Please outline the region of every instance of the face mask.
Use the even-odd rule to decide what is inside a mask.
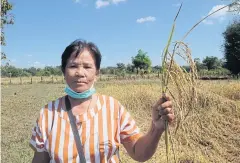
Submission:
[[[93,86],[89,89],[81,93],[76,92],[73,90],[67,85],[64,91],[65,91],[65,93],[71,97],[77,99],[82,99],[87,98],[94,94],[96,91],[94,87]]]

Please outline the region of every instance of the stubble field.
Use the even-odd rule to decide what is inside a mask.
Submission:
[[[200,81],[202,93],[198,95],[198,115],[190,115],[178,130],[177,134],[174,134],[175,125],[171,126],[173,147],[175,155],[176,162],[220,162],[218,163],[232,162],[236,163],[240,162],[240,81]],[[31,136],[31,130],[39,114],[40,108],[50,101],[64,95],[64,84],[25,84],[21,85],[2,85],[1,122],[1,158],[2,162],[12,163],[27,163],[31,162],[33,152],[28,145],[29,140]],[[96,86],[98,92],[115,97],[122,103],[131,114],[136,121],[142,132],[147,132],[151,121],[151,107],[161,94],[160,81],[146,80],[144,81],[125,81],[99,82]],[[164,134],[159,144],[157,151],[150,161],[146,161],[155,163],[166,162],[164,136]],[[129,158],[122,147],[120,155],[122,162],[126,162],[130,163],[135,162]],[[171,150],[170,162],[174,162],[174,156]]]

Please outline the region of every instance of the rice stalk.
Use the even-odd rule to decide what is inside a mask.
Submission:
[[[189,47],[183,41],[195,27],[196,27],[203,21],[210,16],[219,11],[234,4],[232,3],[221,8],[215,11],[203,18],[198,22],[186,33],[181,41],[176,41],[172,53],[169,52],[169,48],[171,43],[173,34],[175,30],[176,20],[180,12],[182,5],[180,6],[177,14],[174,20],[167,44],[162,55],[162,90],[163,96],[167,90],[169,91],[172,97],[173,97],[172,93],[174,88],[177,90],[177,97],[172,98],[177,106],[176,116],[177,122],[175,131],[175,135],[180,126],[184,130],[188,130],[182,124],[186,121],[191,112],[197,111],[196,115],[202,127],[200,118],[198,114],[199,112],[197,108],[197,101],[198,103],[197,96],[198,98],[197,89],[197,81],[198,77],[195,63],[192,58],[191,51]],[[168,123],[166,120],[165,125],[166,130],[165,133],[165,138],[166,152],[167,162],[169,162],[169,134],[171,136],[170,132],[168,128]],[[174,59],[175,55],[177,55],[184,59],[184,60],[190,68],[190,71],[188,72],[182,67],[178,65]],[[169,88],[168,85],[169,81],[173,83],[173,88]],[[173,151],[174,159],[176,163],[174,148]],[[172,144],[172,139],[171,142]]]
[[[171,29],[170,35],[168,40],[167,45],[164,50],[164,52],[162,56],[162,69],[163,73],[162,78],[162,90],[163,96],[166,92],[166,91],[168,83],[168,78],[166,64],[167,54],[169,53],[168,49],[172,40],[172,37],[175,30],[175,26],[177,18],[180,12],[182,5],[181,3],[181,7],[180,5],[177,15],[175,17],[174,22],[172,26],[172,31]],[[168,126],[168,122],[166,119],[165,124],[165,141],[166,151],[167,163],[169,162],[169,149],[170,151],[169,142],[169,137],[168,135],[169,131]],[[171,64],[170,65],[171,67]]]

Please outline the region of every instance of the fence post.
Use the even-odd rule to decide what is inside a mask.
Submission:
[[[52,76],[52,83],[54,83],[53,74]]]
[[[33,80],[32,82],[32,76],[31,79],[30,83],[32,84]]]
[[[12,73],[11,72],[9,73],[10,77],[10,85],[12,83],[11,78]]]
[[[20,84],[22,84],[22,77],[20,77]]]

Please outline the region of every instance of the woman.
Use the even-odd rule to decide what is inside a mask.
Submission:
[[[155,152],[161,136],[165,129],[165,120],[172,122],[174,117],[171,100],[168,96],[161,97],[152,107],[152,118],[150,130],[146,134],[142,134],[129,113],[120,102],[112,97],[103,95],[96,93],[94,86],[100,70],[101,54],[95,45],[82,40],[76,40],[67,47],[62,55],[62,70],[67,84],[65,91],[67,95],[59,98],[49,103],[41,109],[40,114],[32,133],[32,137],[29,143],[35,152],[32,163],[37,163],[62,162],[66,163],[71,162],[103,162],[119,162],[119,155],[118,153],[120,144],[122,144],[132,159],[143,162],[151,158]]]

